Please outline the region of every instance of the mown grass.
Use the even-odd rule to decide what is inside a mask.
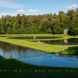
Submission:
[[[45,39],[43,40],[47,39],[50,40],[48,39],[53,39],[51,40],[56,39],[60,39],[58,40],[65,39],[74,38],[78,38],[78,35],[72,35],[74,36],[69,35],[59,34],[0,34],[0,36],[5,37],[16,38],[20,38],[24,39],[22,38],[26,39],[24,38],[29,39],[27,38],[32,39],[33,39],[34,36],[36,39]]]
[[[35,40],[33,39],[40,40],[51,40],[56,39],[54,40],[60,39],[58,40],[63,39],[64,36],[62,34],[58,35],[46,34],[7,34],[3,35],[4,34],[0,35],[2,37],[6,37],[18,39],[26,39]]]
[[[50,53],[55,52],[57,53],[62,51],[67,48],[68,48],[68,46],[62,45],[53,45],[47,44],[40,42],[33,42],[29,40],[25,40],[15,39],[10,39],[6,37],[0,37],[0,41],[6,42],[12,44],[24,47],[26,47],[39,50]]]
[[[33,41],[29,39],[30,40],[26,39],[21,39],[17,38],[19,39],[11,38],[9,38],[13,36],[14,37],[13,35],[3,35],[1,36],[0,37],[0,41],[12,44],[24,47],[32,48],[33,49],[40,50],[44,52],[51,53],[56,53],[67,54],[69,53],[63,50],[65,50],[69,48],[69,47],[78,46],[78,45],[61,45],[57,44],[57,45],[48,44],[41,42],[38,41],[34,42]],[[70,38],[74,38],[72,37],[77,38],[77,36],[73,37],[75,36],[68,36],[60,35],[60,38],[61,36],[60,40],[61,39],[63,38],[65,39]],[[59,35],[52,35],[58,37]],[[52,36],[51,33],[50,36]],[[46,36],[48,36],[47,34]],[[23,34],[22,33],[22,35],[23,35]],[[24,33],[24,35],[25,35],[25,34]],[[16,34],[16,36],[17,36],[17,35]],[[39,36],[40,36],[40,35],[39,34]],[[43,36],[42,35],[42,37],[43,37]],[[56,37],[56,39],[57,39],[57,38]]]

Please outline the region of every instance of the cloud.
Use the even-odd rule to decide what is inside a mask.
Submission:
[[[40,10],[28,9],[28,12],[34,12],[34,13],[39,11]]]
[[[0,1],[9,2],[16,2],[16,0],[0,0]]]
[[[11,11],[5,11],[7,12],[2,11],[0,14],[0,18],[1,16],[5,16],[7,15],[16,16],[17,14],[24,15],[22,14],[27,15],[39,15],[48,14],[48,11],[46,10],[38,10],[34,9],[36,10],[32,9],[21,9],[23,8]]]
[[[17,2],[11,2],[12,0],[4,0],[2,1],[2,0],[0,0],[0,8],[4,8],[5,9],[6,8],[6,9],[11,9],[11,10],[14,10],[19,8],[24,8],[24,5],[20,3],[17,3]],[[13,0],[14,1],[14,0]],[[15,1],[16,1],[16,0]]]
[[[23,10],[25,9],[18,9],[16,12],[16,14],[20,14],[31,15],[38,15],[47,14],[49,12],[44,10],[39,10],[29,9]]]
[[[15,11],[17,12],[15,13],[20,14],[25,14],[25,10],[23,9],[19,9]]]
[[[73,4],[69,6],[68,5],[68,10],[72,10],[70,9],[76,10],[74,9],[78,8],[78,5],[77,4]]]

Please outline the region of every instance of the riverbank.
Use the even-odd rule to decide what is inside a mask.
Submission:
[[[65,68],[59,67],[61,68],[55,67],[51,67],[41,66],[37,66],[29,64],[26,64],[20,61],[13,59],[6,59],[0,56],[0,72],[48,72],[46,73],[52,72],[56,72],[54,73],[60,72],[58,73],[67,72],[77,72],[78,70],[77,68]]]
[[[34,39],[32,38],[39,39],[37,37],[41,38],[45,40],[48,39],[49,40],[53,40],[53,39],[57,40],[58,38],[58,40],[65,39],[74,38],[78,38],[78,35],[72,35],[74,36],[69,35],[59,34],[3,34],[1,35],[0,33],[0,36],[8,37],[15,38],[20,38],[18,37],[23,38],[25,37],[27,39],[29,36],[31,40],[32,39]]]
[[[27,40],[15,39],[11,39],[13,38],[9,39],[8,37],[0,37],[0,41],[1,41],[15,45],[19,46],[26,47],[34,49],[39,50],[50,53],[55,52],[57,53],[67,48],[68,46],[57,45],[53,45],[47,44],[40,42],[32,42],[31,40]]]
[[[64,50],[68,49],[69,47],[78,46],[78,45],[58,45],[60,44],[56,45],[48,44],[41,42],[37,42],[39,41],[35,42],[31,41],[32,40],[28,40],[24,39],[26,40],[22,39],[17,39],[9,38],[9,36],[7,36],[1,37],[0,35],[0,41],[8,43],[19,46],[31,48],[33,49],[42,51],[48,53],[55,53],[68,54],[66,51],[64,53]],[[73,39],[73,36],[72,37]]]

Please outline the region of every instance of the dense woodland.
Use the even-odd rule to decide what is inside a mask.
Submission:
[[[37,34],[41,33],[39,34],[43,33],[42,34],[46,33],[57,34],[63,34],[65,28],[66,30],[66,28],[70,31],[67,33],[72,34],[78,34],[78,9],[76,10],[70,10],[66,13],[62,12],[64,11],[59,12],[59,14],[51,14],[51,13],[49,14],[32,16],[28,15],[30,16],[22,15],[18,14],[17,16],[12,16],[6,15],[8,16],[2,16],[0,19],[0,34],[21,34],[19,33],[24,34],[34,34],[32,33],[36,34],[39,33]]]

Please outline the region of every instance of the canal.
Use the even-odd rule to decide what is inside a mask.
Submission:
[[[15,59],[24,63],[38,66],[42,66],[53,67],[63,67],[67,68],[65,67],[74,68],[78,68],[78,56],[77,55],[75,56],[76,55],[70,56],[55,54],[50,54],[46,53],[36,50],[28,48],[24,48],[24,47],[17,46],[2,42],[0,42],[0,56],[1,56],[7,59]]]

